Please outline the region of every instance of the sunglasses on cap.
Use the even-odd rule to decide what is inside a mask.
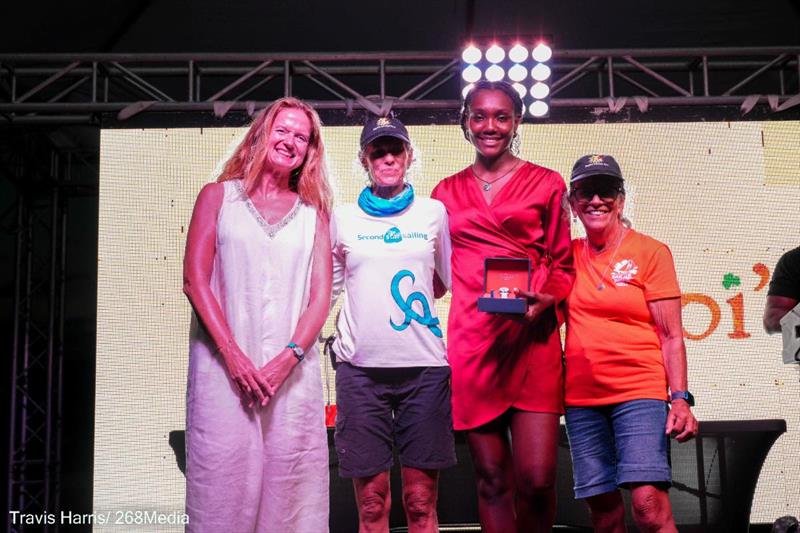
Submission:
[[[612,183],[596,183],[572,187],[570,195],[580,201],[586,202],[591,201],[596,194],[601,200],[613,200],[618,194],[622,192],[622,188],[618,184]]]

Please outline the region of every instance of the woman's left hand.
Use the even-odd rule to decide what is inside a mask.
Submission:
[[[276,392],[287,378],[294,367],[298,362],[292,351],[289,348],[285,349],[260,369],[261,374],[273,388]]]
[[[698,432],[698,423],[692,412],[688,403],[684,400],[679,399],[672,402],[670,410],[667,417],[667,421],[665,433],[668,435],[673,435],[678,442],[685,442],[695,437]]]
[[[526,313],[520,318],[529,323],[533,323],[549,308],[555,304],[555,297],[551,294],[539,292],[530,292],[520,289],[515,289],[515,296],[527,299],[528,305]]]

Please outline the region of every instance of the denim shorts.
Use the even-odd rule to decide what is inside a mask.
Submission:
[[[347,363],[339,363],[336,372],[336,390],[337,412],[335,442],[340,476],[347,478],[368,477],[390,469],[393,463],[393,445],[396,449],[401,465],[419,469],[438,470],[456,465],[455,447],[452,426],[449,367],[379,368],[356,367]]]
[[[669,486],[671,482],[669,439],[665,432],[668,407],[665,401],[649,399],[641,399],[605,406],[577,407],[566,407],[566,424],[573,464],[575,498],[585,498],[613,491],[628,484],[641,483]]]

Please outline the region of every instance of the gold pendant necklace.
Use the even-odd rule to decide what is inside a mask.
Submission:
[[[499,177],[494,179],[495,180],[488,181],[482,178],[475,172],[473,163],[472,169],[474,177],[483,183],[482,187],[484,191],[490,191],[494,183],[504,178],[516,169],[520,164],[522,160],[518,160],[512,168]]]
[[[614,262],[619,248],[626,232],[625,228],[623,228],[620,233],[610,260],[601,275],[599,272],[594,266],[589,256],[588,248],[591,247],[587,238],[584,239],[584,244],[583,253],[585,262],[591,271],[595,274],[599,274],[599,281],[596,286],[597,290],[601,291],[605,289],[604,278],[611,266]],[[598,253],[602,253],[602,249],[601,251]]]

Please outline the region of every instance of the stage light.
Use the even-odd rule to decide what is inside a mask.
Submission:
[[[530,105],[529,110],[532,116],[537,117],[543,117],[548,114],[549,110],[549,105],[545,102],[540,100],[536,100]]]
[[[488,61],[495,64],[501,62],[505,57],[505,52],[503,48],[496,44],[492,44],[486,52],[485,56]]]
[[[469,83],[474,83],[478,81],[481,77],[481,70],[477,67],[473,65],[469,65],[462,71],[462,76],[465,81]]]
[[[505,75],[503,68],[498,65],[492,65],[485,70],[485,76],[488,81],[498,81],[502,80]]]
[[[510,60],[516,63],[522,63],[527,59],[528,55],[528,49],[518,43],[514,46],[513,46],[509,52],[508,56]]]
[[[467,85],[462,89],[462,98],[465,99],[467,95],[474,86],[474,83],[471,83]]]
[[[539,43],[532,51],[532,58],[536,61],[541,62],[545,62],[549,60],[552,56],[552,50],[547,44],[543,43]]]
[[[535,80],[539,81],[543,81],[549,78],[551,74],[551,70],[550,67],[542,63],[538,63],[531,71],[531,75]]]
[[[512,81],[519,82],[523,81],[527,76],[527,70],[524,66],[519,64],[514,64],[508,71],[508,76]]]
[[[481,60],[482,56],[480,49],[473,45],[470,45],[462,51],[462,59],[465,63],[472,64],[479,62]]]
[[[476,84],[482,80],[493,82],[508,81],[521,98],[526,117],[537,120],[550,118],[550,99],[552,94],[551,81],[555,73],[549,62],[553,55],[553,51],[543,36],[527,37],[516,35],[505,37],[493,35],[474,39],[464,44],[461,53],[462,84],[461,95],[464,100]]]
[[[533,98],[541,100],[547,97],[550,93],[550,89],[548,85],[541,82],[537,82],[532,86],[530,90],[530,94]]]

